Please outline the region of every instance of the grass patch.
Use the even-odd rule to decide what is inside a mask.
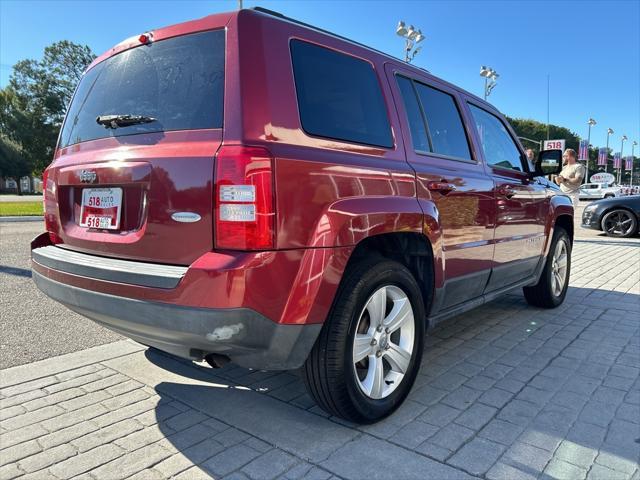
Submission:
[[[0,216],[22,216],[43,215],[43,206],[42,201],[29,201],[27,202],[0,202]]]

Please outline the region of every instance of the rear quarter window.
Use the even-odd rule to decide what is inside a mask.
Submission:
[[[175,130],[221,128],[223,120],[223,98],[225,43],[225,31],[215,30],[176,37],[132,48],[107,59],[95,66],[83,76],[68,111],[61,135],[60,147],[86,141],[106,137]],[[156,122],[108,129],[96,122],[96,117],[103,115],[127,115],[145,115],[155,118]]]
[[[439,154],[460,159],[471,160],[471,154],[463,123],[454,98],[449,94],[423,84],[415,82],[417,93],[424,111],[431,140],[433,152]]]
[[[319,46],[298,40],[292,40],[290,44],[300,119],[303,130],[311,135],[352,142],[389,148],[393,147],[393,140],[385,103],[377,76],[371,64],[363,60]]]

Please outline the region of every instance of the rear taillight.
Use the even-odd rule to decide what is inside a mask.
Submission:
[[[44,169],[42,180],[43,196],[43,212],[45,225],[45,229],[49,234],[50,241],[54,244],[63,243],[63,241],[57,233],[57,226],[54,212],[47,212],[47,205],[49,201],[55,201],[55,185],[53,181],[49,182],[49,169]]]
[[[43,173],[42,182],[43,207],[43,214],[46,214],[46,210],[47,190],[47,184],[49,172],[46,168]]]
[[[273,159],[269,151],[260,147],[234,146],[222,146],[216,157],[214,213],[215,219],[215,247],[219,249],[250,250],[265,250],[275,248],[275,220],[273,178]]]

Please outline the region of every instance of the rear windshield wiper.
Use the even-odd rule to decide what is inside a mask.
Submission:
[[[139,124],[154,122],[156,119],[152,117],[140,115],[101,115],[96,118],[96,122],[108,129],[116,129],[116,128]]]

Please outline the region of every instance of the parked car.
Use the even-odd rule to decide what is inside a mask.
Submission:
[[[262,9],[214,15],[129,38],[95,60],[84,74],[69,108],[52,163],[45,172],[46,232],[32,242],[33,279],[43,292],[73,310],[136,341],[188,359],[205,360],[217,367],[229,360],[241,366],[269,370],[300,368],[310,394],[326,412],[357,422],[373,422],[393,412],[407,396],[420,367],[426,329],[520,287],[531,305],[553,309],[564,301],[569,279],[573,233],[573,204],[542,176],[560,171],[561,151],[543,151],[530,172],[523,149],[505,118],[489,103],[412,65],[339,36]]]
[[[581,200],[589,200],[607,198],[618,197],[622,195],[622,189],[617,186],[609,186],[608,184],[598,183],[585,183],[580,187],[579,198]]]
[[[614,237],[629,237],[638,233],[638,229],[640,222],[640,195],[634,195],[618,198],[610,198],[593,202],[589,204],[584,208],[582,216],[582,227],[594,229],[603,231],[606,235]]]

